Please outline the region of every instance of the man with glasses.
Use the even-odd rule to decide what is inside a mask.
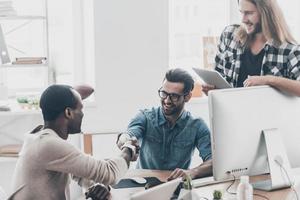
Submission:
[[[194,80],[187,72],[181,69],[172,69],[167,71],[161,88],[157,91],[161,101],[161,106],[156,108],[146,109],[140,111],[131,121],[126,132],[120,134],[116,143],[120,148],[127,140],[138,140],[141,145],[137,168],[147,169],[170,170],[174,170],[168,178],[170,180],[188,175],[195,178],[212,175],[210,132],[206,125],[202,119],[192,117],[189,111],[184,110],[184,106],[191,98],[192,94],[191,92],[194,86]],[[204,162],[200,165],[192,169],[188,169],[190,165],[192,156],[195,148],[199,150],[200,156]]]

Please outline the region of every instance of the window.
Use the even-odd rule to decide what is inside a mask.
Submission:
[[[229,6],[228,1],[210,0],[212,1],[200,0],[175,0],[170,2],[170,66],[175,67],[182,67],[188,69],[192,67],[198,67],[203,68],[203,54],[205,47],[205,42],[207,38],[213,38],[218,37],[226,25],[229,24]]]
[[[83,83],[95,86],[94,67],[94,47],[93,0],[78,0],[74,1],[70,0],[63,1],[57,0],[46,1],[34,0],[14,0],[12,5],[18,16],[24,16],[17,20],[5,20],[2,26],[6,36],[5,39],[8,47],[11,60],[14,61],[16,57],[48,57],[49,63],[41,66],[35,65],[13,65],[13,67],[7,67],[0,69],[0,83],[8,88],[9,96],[14,97],[20,95],[28,95],[40,93],[50,83],[60,83],[74,85]]]
[[[287,1],[283,0],[277,0],[280,7],[281,8],[285,18],[293,35],[299,44],[300,40],[300,25],[299,27],[300,19],[300,12],[299,14],[300,1],[298,0],[289,0],[288,4]]]
[[[94,68],[94,25],[93,0],[78,0],[74,1],[70,0],[63,1],[57,0],[51,0],[51,4],[49,1],[49,12],[50,54],[51,66],[55,73],[56,83],[63,83],[73,85],[82,83],[86,83],[93,86],[95,85]]]
[[[170,25],[169,44],[170,59],[169,63],[171,68],[180,67],[185,69],[190,72],[194,76],[195,80],[201,81],[199,77],[193,72],[192,67],[207,68],[211,67],[214,59],[218,37],[221,33],[225,26],[229,24],[229,0],[222,1],[218,0],[174,0],[170,2]],[[197,95],[194,96],[201,96],[201,89],[198,88]]]
[[[17,58],[24,57],[33,57],[48,58],[47,54],[48,50],[47,45],[47,25],[46,4],[46,0],[27,0],[23,1],[19,0],[15,0],[11,1],[5,1],[3,5],[10,12],[2,13],[0,18],[3,35],[11,62],[15,62]],[[0,79],[1,85],[7,87],[9,92],[7,95],[14,96],[21,92],[35,92],[48,84],[48,70],[47,66],[43,61],[43,64],[25,64],[27,65],[20,64],[10,65],[12,64],[1,65],[0,74]]]

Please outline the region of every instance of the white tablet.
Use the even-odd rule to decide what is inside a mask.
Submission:
[[[202,79],[204,81],[208,84],[216,86],[216,89],[232,88],[232,86],[223,78],[221,74],[216,71],[201,69],[197,68],[193,68],[193,69]]]

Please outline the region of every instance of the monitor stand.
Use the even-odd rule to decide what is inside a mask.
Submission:
[[[252,184],[254,189],[264,190],[265,191],[270,191],[289,187],[294,183],[294,178],[292,174],[290,164],[286,152],[285,147],[280,136],[278,129],[267,129],[262,131],[262,132],[266,147],[270,174],[270,179],[263,181],[259,181]]]

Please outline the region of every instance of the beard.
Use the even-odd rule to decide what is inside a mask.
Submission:
[[[76,134],[81,133],[81,121],[79,122],[72,123],[69,125],[68,132],[70,134]]]
[[[255,25],[254,32],[253,30],[252,35],[256,35],[257,33],[261,33],[262,31],[262,27],[260,23],[258,23]]]
[[[248,35],[252,38],[257,34],[262,32],[262,28],[261,23],[252,24],[250,21],[249,23],[245,23],[245,25],[250,24],[254,26],[254,30],[252,32],[248,33],[247,28],[245,28]]]
[[[164,115],[167,116],[172,117],[170,116],[175,116],[179,115],[182,111],[183,109],[183,105],[182,105],[166,104],[162,102],[162,104],[161,104]]]

